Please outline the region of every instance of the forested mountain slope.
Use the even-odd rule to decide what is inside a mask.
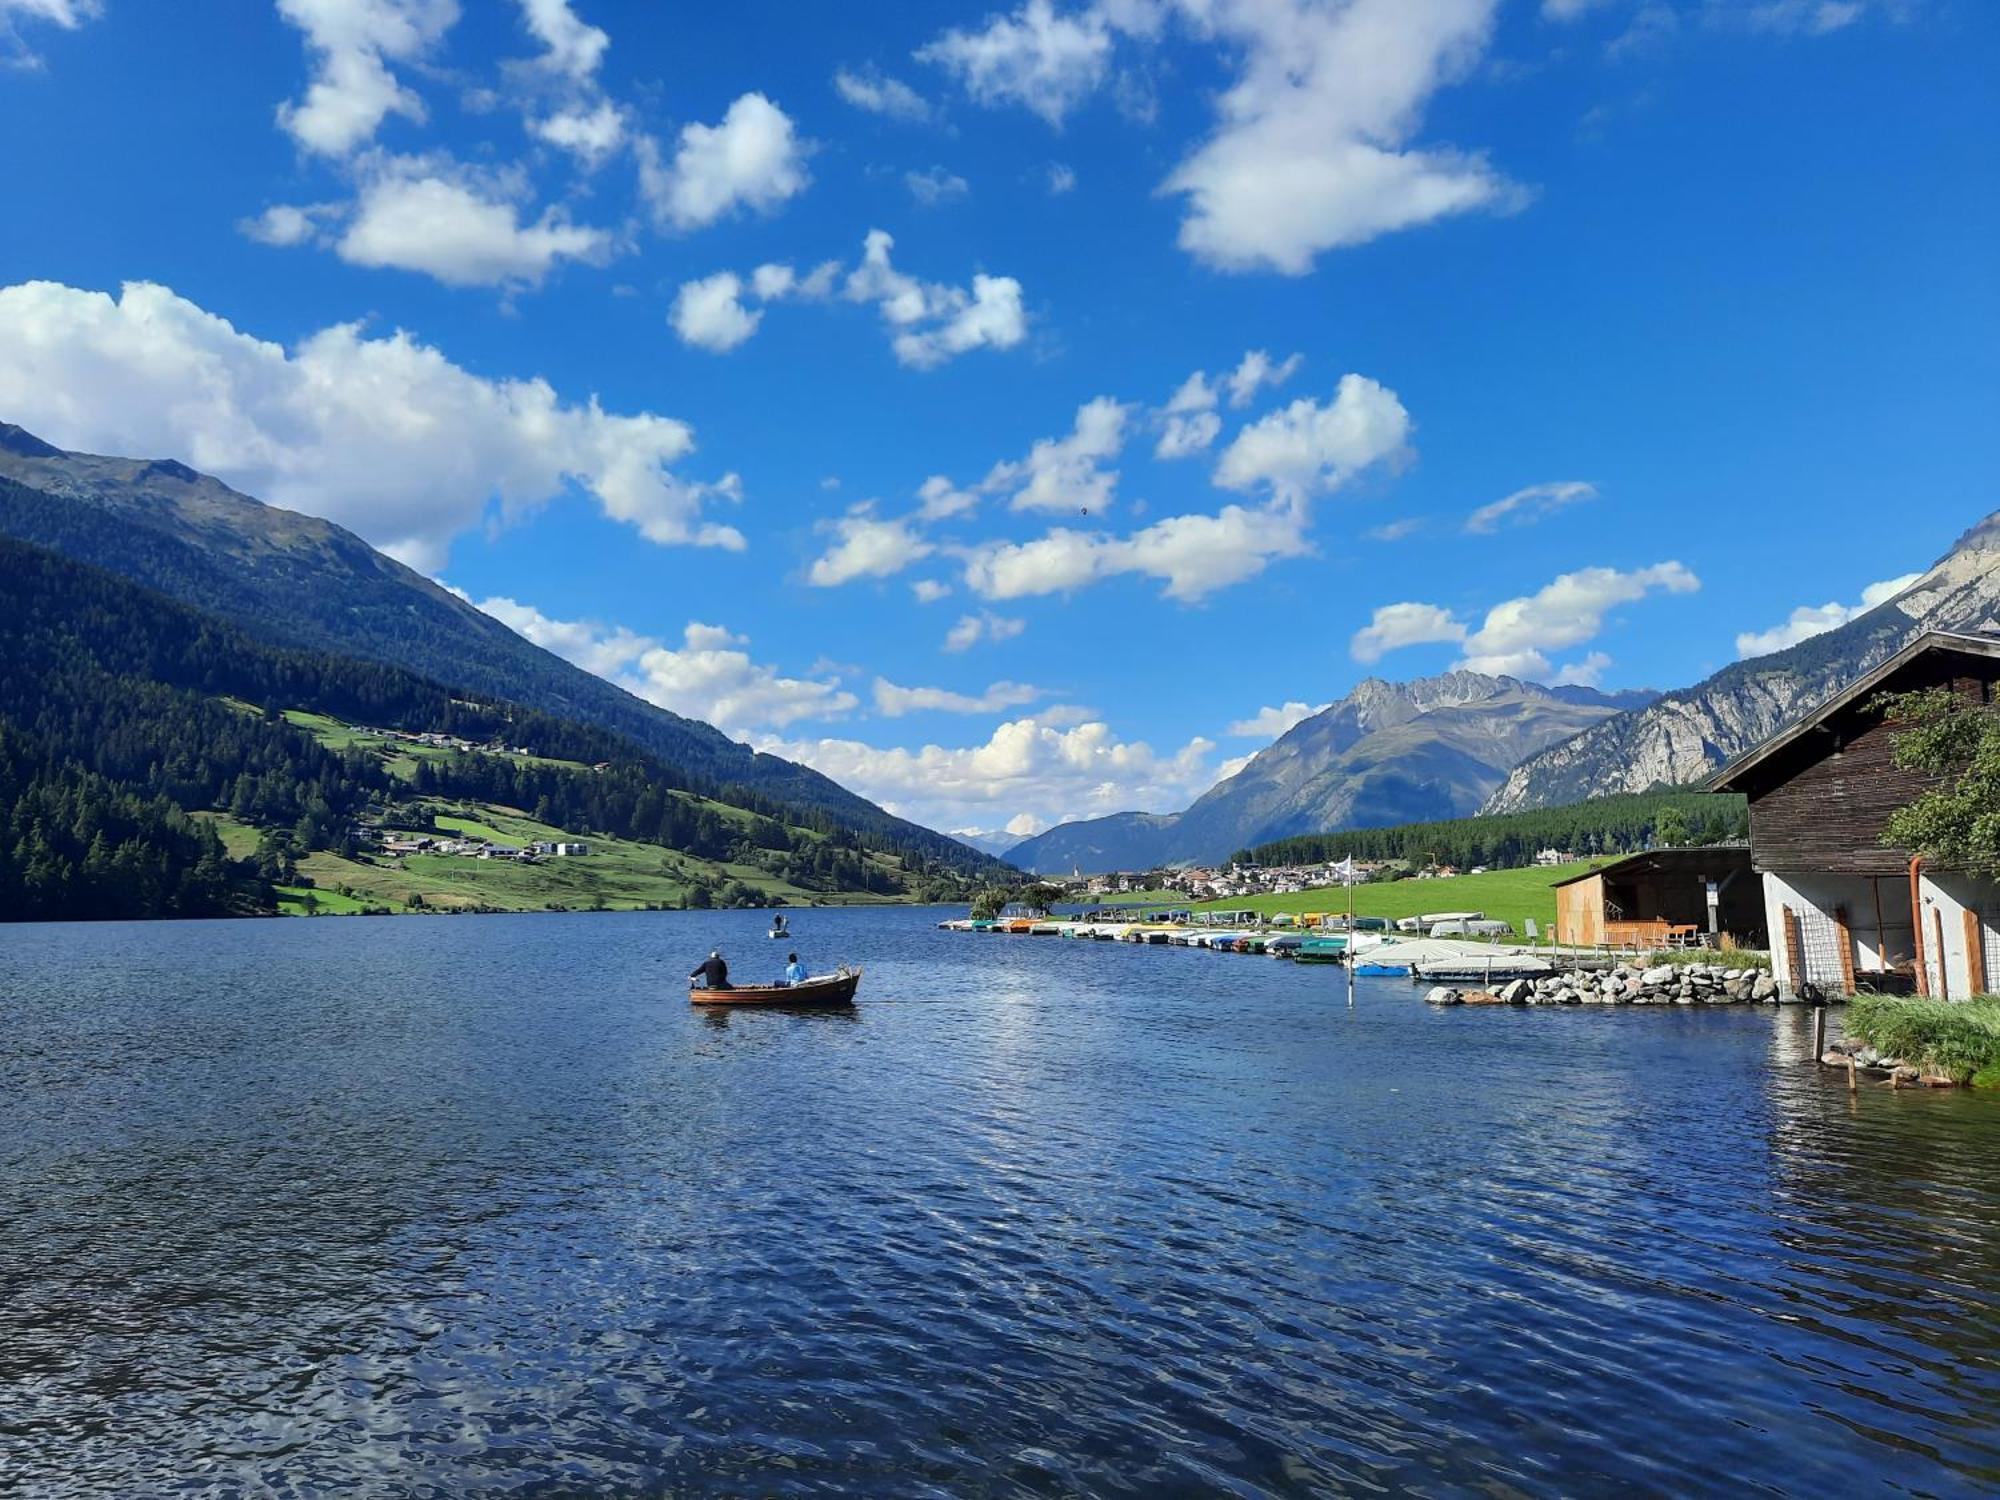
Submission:
[[[972,872],[999,870],[999,862],[946,836],[895,817],[807,767],[739,745],[711,726],[654,706],[550,653],[335,524],[263,504],[177,462],[92,456],[59,450],[17,427],[0,422],[0,532],[109,571],[241,625],[257,638],[393,664],[438,681],[611,731],[693,778],[745,788],[779,803],[827,812],[843,824]]]
[[[718,861],[759,851],[763,865],[799,889],[893,892],[943,870],[843,826],[829,814],[792,809],[754,793],[693,777],[608,731],[439,684],[400,667],[256,641],[239,628],[105,572],[5,537],[0,543],[0,917],[209,915],[269,907],[271,868],[303,853],[348,847],[357,820],[425,795],[512,802],[575,832],[603,832]],[[470,753],[420,767],[414,780],[398,779],[377,753],[333,749],[277,711],[284,708],[416,732],[535,748],[533,757]],[[256,870],[230,868],[211,828],[188,815],[213,811],[263,831],[264,859]]]

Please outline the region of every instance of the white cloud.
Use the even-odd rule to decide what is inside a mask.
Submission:
[[[687,424],[650,413],[613,415],[594,403],[567,406],[543,379],[492,379],[472,374],[404,331],[368,338],[359,324],[335,324],[289,348],[249,336],[161,285],[128,282],[119,298],[43,281],[0,288],[0,411],[65,447],[100,453],[172,455],[270,502],[337,521],[414,566],[435,570],[453,537],[480,524],[494,502],[509,516],[529,510],[581,486],[596,496],[604,512],[653,541],[741,548],[741,534],[704,518],[704,504],[740,493],[734,475],[712,485],[688,481],[671,471],[695,446]]]
[[[623,143],[626,127],[624,113],[609,100],[599,99],[592,105],[560,110],[532,124],[533,133],[549,143],[570,151],[591,164],[601,161]]]
[[[1169,176],[1160,190],[1187,200],[1178,240],[1184,249],[1217,268],[1305,273],[1319,254],[1459,213],[1515,206],[1524,194],[1476,154],[1415,144],[1431,96],[1469,72],[1488,46],[1498,0],[1094,0],[1064,13],[1048,0],[1028,0],[1011,14],[991,16],[980,28],[949,30],[915,55],[949,69],[975,101],[990,105],[1019,104],[1056,126],[1088,96],[1114,77],[1129,113],[1149,114],[1148,90],[1133,71],[1113,71],[1120,36],[1151,41],[1172,15],[1198,40],[1216,44],[1233,76],[1218,96],[1216,128]]]
[[[1057,15],[1049,0],[1028,0],[1013,16],[991,16],[982,30],[950,30],[917,52],[916,59],[946,67],[976,101],[986,105],[1017,103],[1044,117],[1051,125],[1060,125],[1065,114],[1098,86],[1105,74],[1113,46],[1112,32],[1102,12],[1095,6],[1071,16]]]
[[[1864,589],[1859,603],[1850,606],[1832,602],[1817,606],[1800,606],[1783,622],[1766,630],[1741,633],[1735,639],[1739,659],[1765,655],[1785,649],[1811,637],[1836,628],[1903,592],[1920,579],[1921,573],[1912,573],[1870,584]]]
[[[912,591],[919,603],[928,604],[938,602],[950,595],[953,591],[949,585],[937,580],[925,579],[912,583]]]
[[[1395,393],[1371,379],[1350,373],[1341,378],[1333,401],[1323,405],[1304,397],[1244,428],[1221,455],[1215,475],[1217,485],[1242,492],[1266,485],[1275,498],[1295,506],[1316,491],[1333,491],[1366,467],[1403,455],[1411,432],[1411,419]]]
[[[748,641],[718,626],[689,622],[678,647],[621,627],[608,627],[587,621],[560,621],[508,597],[481,600],[477,607],[543,647],[661,707],[710,724],[739,739],[801,721],[839,718],[859,707],[859,699],[832,680],[786,677],[768,665],[757,663],[742,649]]]
[[[1418,644],[1464,641],[1469,629],[1449,611],[1438,606],[1415,602],[1401,602],[1379,607],[1374,611],[1369,624],[1356,632],[1350,643],[1351,653],[1356,660],[1366,663],[1377,662],[1387,652]]]
[[[719,304],[725,286],[741,317],[730,318],[728,328],[746,338],[760,316],[741,306],[748,296],[767,303],[783,300],[822,301],[838,293],[850,302],[873,302],[891,331],[892,348],[903,364],[926,369],[979,346],[1010,348],[1026,335],[1019,284],[1010,278],[975,276],[972,290],[922,282],[896,269],[890,258],[892,237],[876,229],[867,236],[861,260],[850,270],[837,261],[824,261],[802,276],[790,263],[762,263],[744,279],[726,271],[685,285],[682,292],[697,286]]]
[[[955,488],[947,476],[934,475],[927,478],[919,488],[918,494],[920,501],[918,516],[925,521],[937,521],[967,514],[978,506],[978,497],[975,493]]]
[[[942,649],[951,652],[961,652],[982,641],[996,643],[1020,636],[1027,626],[1023,619],[1000,616],[987,610],[976,614],[968,614],[961,617],[946,635]]]
[[[1034,829],[1062,821],[1139,808],[1181,808],[1213,782],[1212,741],[1197,736],[1173,754],[1161,754],[1143,741],[1121,741],[1107,724],[1093,719],[1064,729],[1037,714],[1000,724],[984,743],[968,746],[878,747],[850,739],[786,740],[766,737],[757,747],[807,764],[896,813],[935,828],[988,826],[1005,816],[1009,828]]]
[[[524,22],[545,50],[540,60],[545,67],[579,81],[592,77],[597,71],[610,40],[606,32],[581,20],[574,12],[569,0],[520,0]]]
[[[23,22],[47,23],[63,30],[73,30],[102,14],[101,0],[0,0],[0,62],[33,69],[41,66],[41,59],[29,48],[20,31]]]
[[[1602,8],[1613,0],[1542,0],[1541,13],[1544,19],[1561,22],[1571,21],[1579,18],[1592,10]]]
[[[1554,686],[1572,685],[1594,687],[1601,685],[1604,672],[1612,665],[1612,660],[1605,652],[1592,651],[1580,660],[1569,663],[1560,668],[1549,681]]]
[[[1218,393],[1203,371],[1195,371],[1175,391],[1162,410],[1169,415],[1213,410],[1218,402]]]
[[[1220,433],[1222,422],[1216,410],[1226,389],[1231,407],[1241,408],[1261,390],[1282,384],[1302,365],[1303,357],[1297,353],[1278,363],[1264,350],[1248,351],[1235,369],[1212,384],[1204,371],[1196,371],[1184,381],[1157,415],[1163,429],[1155,447],[1155,457],[1166,461],[1186,457],[1208,450]]]
[[[423,101],[396,78],[389,64],[421,62],[459,18],[457,0],[277,0],[279,15],[304,32],[313,60],[313,77],[302,102],[281,105],[278,122],[304,149],[327,156],[344,156],[368,142],[391,113],[420,123],[427,117]]]
[[[896,79],[871,70],[857,72],[842,68],[835,73],[834,82],[836,90],[847,103],[864,111],[908,122],[923,122],[931,116],[930,105],[916,90]]]
[[[928,207],[965,197],[969,194],[969,185],[965,179],[940,166],[935,165],[926,170],[905,172],[904,179],[906,186],[918,203]]]
[[[682,342],[718,353],[729,352],[750,338],[756,331],[763,313],[746,309],[740,300],[744,284],[735,274],[725,271],[681,285],[669,316],[672,325]]]
[[[1303,356],[1295,353],[1282,361],[1274,361],[1267,351],[1260,349],[1246,352],[1236,368],[1224,378],[1231,408],[1243,408],[1264,388],[1274,389],[1289,380],[1303,364]]]
[[[607,230],[570,223],[563,209],[551,207],[534,223],[523,224],[507,180],[484,180],[442,158],[382,158],[367,165],[353,217],[334,247],[342,259],[364,267],[401,269],[424,273],[450,286],[535,286],[562,260],[602,263],[610,254],[613,239]]]
[[[1709,0],[1705,14],[1713,23],[1738,25],[1753,31],[1818,36],[1844,29],[1862,19],[1869,7],[1861,0],[1767,0],[1746,4],[1739,0],[1724,5]]]
[[[1421,529],[1424,523],[1421,518],[1410,517],[1380,524],[1368,529],[1364,534],[1370,540],[1381,542],[1394,542],[1406,539]]]
[[[886,232],[875,228],[866,235],[862,261],[847,277],[843,293],[849,301],[874,303],[892,330],[892,346],[899,361],[914,368],[930,368],[981,346],[1006,350],[1022,342],[1027,324],[1018,280],[975,273],[970,293],[957,287],[921,282],[894,268],[890,255],[895,240]]]
[[[1595,485],[1580,480],[1537,484],[1526,487],[1477,509],[1468,517],[1464,529],[1470,534],[1489,534],[1498,530],[1503,521],[1515,525],[1531,524],[1564,507],[1597,499],[1598,493]]]
[[[1219,127],[1167,180],[1164,189],[1188,200],[1178,242],[1198,259],[1227,270],[1270,269],[1294,275],[1308,272],[1319,254],[1476,209],[1506,206],[1519,193],[1478,155],[1412,146],[1430,96],[1469,69],[1488,42],[1496,0],[1355,0],[1337,6],[1303,0],[1265,0],[1207,9],[1214,30],[1243,53],[1241,73],[1219,99]]]
[[[1546,680],[1554,670],[1547,653],[1591,641],[1602,630],[1605,613],[1618,605],[1637,601],[1654,592],[1687,593],[1700,589],[1699,579],[1679,562],[1669,561],[1631,572],[1596,566],[1561,575],[1536,593],[1503,602],[1489,610],[1480,628],[1467,636],[1459,666],[1473,671]]]
[[[1167,415],[1154,451],[1155,457],[1162,460],[1172,460],[1192,456],[1208,449],[1220,432],[1222,423],[1219,415],[1213,411],[1200,411],[1191,413]]]
[[[1275,739],[1282,736],[1304,720],[1324,710],[1329,705],[1321,704],[1316,706],[1297,701],[1288,701],[1279,707],[1263,706],[1254,716],[1232,722],[1226,731],[1233,737]]]
[[[1025,459],[996,464],[979,486],[983,493],[1010,496],[1009,505],[1015,511],[1085,512],[1109,507],[1119,474],[1102,466],[1121,452],[1129,407],[1109,397],[1098,397],[1077,408],[1072,433],[1060,439],[1037,439]]]
[[[1062,163],[1051,163],[1047,169],[1046,180],[1047,189],[1051,196],[1063,196],[1072,191],[1077,185],[1077,175],[1072,168]]]
[[[872,686],[877,713],[892,718],[923,711],[968,714],[993,713],[1026,705],[1044,696],[1040,689],[1024,684],[1005,681],[993,682],[982,694],[971,695],[934,687],[902,687],[878,676]]]
[[[659,223],[680,230],[702,228],[743,209],[768,213],[805,189],[810,181],[804,165],[807,148],[784,111],[759,92],[737,97],[716,126],[691,123],[683,128],[672,163],[663,161],[657,144],[647,137],[639,141],[641,188]]]
[[[889,577],[932,553],[936,549],[913,531],[907,520],[882,520],[859,510],[828,524],[838,541],[809,567],[808,581],[815,586],[834,587],[861,577]]]
[[[289,205],[279,204],[268,207],[262,214],[239,221],[237,228],[247,237],[262,244],[280,248],[296,246],[314,239],[322,222],[341,211],[338,204]]]
[[[1188,603],[1257,574],[1274,559],[1303,555],[1312,550],[1295,519],[1271,511],[1230,505],[1214,516],[1196,514],[1168,517],[1124,538],[1057,528],[1027,543],[990,543],[965,553],[965,583],[982,597],[997,600],[1065,592],[1114,576],[1135,573],[1164,581],[1163,596]]]

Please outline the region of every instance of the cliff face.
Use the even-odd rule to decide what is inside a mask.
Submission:
[[[1562,805],[1609,793],[1638,792],[1696,781],[1763,740],[1927,630],[2000,632],[2000,511],[1963,535],[1951,551],[1905,591],[1839,627],[1782,651],[1734,664],[1691,688],[1666,694],[1647,707],[1613,717],[1520,762],[1480,810],[1494,813]]]
[[[1456,816],[1474,811],[1518,759],[1650,696],[1606,695],[1587,688],[1551,689],[1509,678],[1460,671],[1400,684],[1373,678],[1294,728],[1179,814],[1126,813],[1057,827],[1008,851],[1011,862],[1039,873],[1097,872],[1187,862],[1215,862],[1248,845],[1292,834]]]

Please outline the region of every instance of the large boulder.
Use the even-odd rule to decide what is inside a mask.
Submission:
[[[1463,1003],[1463,998],[1459,991],[1445,986],[1435,986],[1425,996],[1426,1003],[1437,1005],[1454,1005]]]

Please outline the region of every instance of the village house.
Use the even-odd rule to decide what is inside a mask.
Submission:
[[[1827,995],[1853,994],[1859,987],[1958,998],[1985,991],[2000,966],[2000,883],[1936,867],[1881,842],[1889,815],[1917,799],[1931,784],[1923,774],[1895,767],[1890,754],[1895,727],[1873,707],[1879,694],[1944,688],[1973,703],[1991,704],[2000,678],[2000,637],[1932,632],[1922,636],[1798,721],[1718,772],[1706,789],[1744,793],[1749,802],[1753,862],[1762,879],[1775,976],[1782,993],[1797,996],[1808,983]]]

